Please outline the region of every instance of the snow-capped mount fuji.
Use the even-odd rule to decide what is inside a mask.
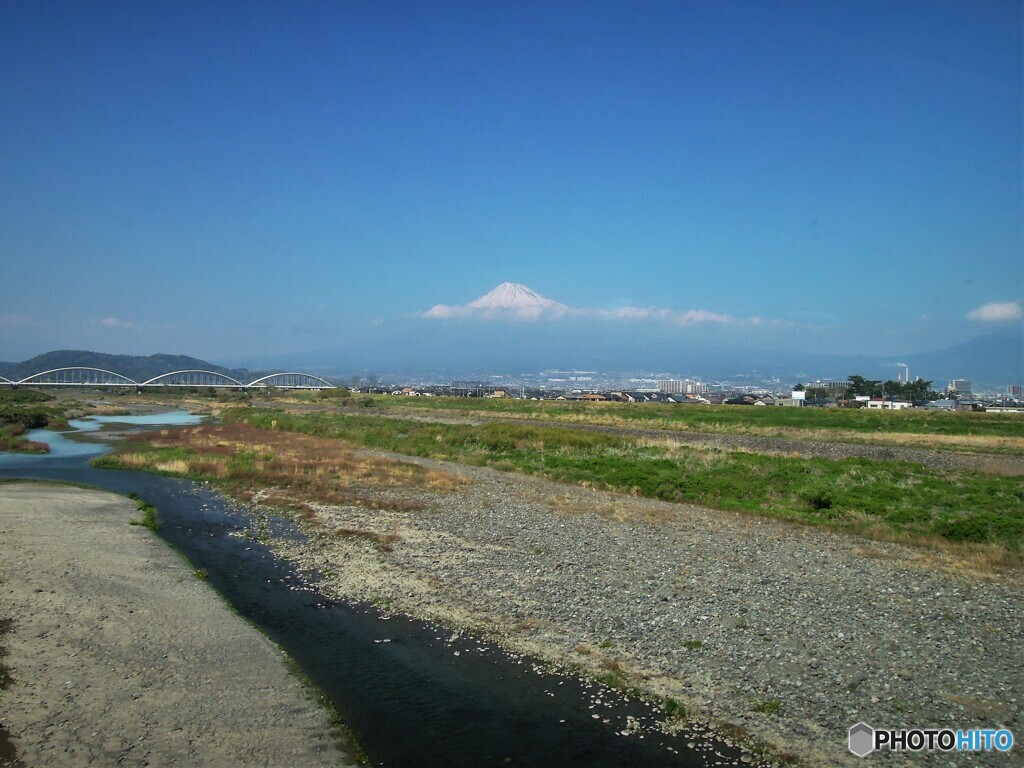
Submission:
[[[466,305],[469,309],[488,310],[501,309],[512,310],[535,309],[564,311],[568,309],[565,305],[541,295],[523,284],[510,282],[504,282],[489,292]]]
[[[533,320],[545,316],[558,316],[571,312],[571,308],[554,300],[548,298],[519,283],[505,282],[484,295],[465,305],[460,306],[436,305],[422,315],[429,318],[444,319],[473,317],[522,319]]]

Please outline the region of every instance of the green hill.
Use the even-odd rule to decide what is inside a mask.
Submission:
[[[117,355],[79,350],[61,350],[42,354],[20,363],[0,364],[0,374],[12,380],[18,380],[30,375],[52,369],[68,367],[84,367],[97,368],[121,374],[139,382],[173,371],[198,369],[223,373],[245,383],[261,375],[245,369],[228,369],[196,358],[180,355],[157,354],[149,356]]]

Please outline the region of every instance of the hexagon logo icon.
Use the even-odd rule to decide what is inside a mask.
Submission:
[[[848,733],[848,748],[855,756],[864,757],[874,751],[874,729],[863,722],[859,722],[849,728]]]

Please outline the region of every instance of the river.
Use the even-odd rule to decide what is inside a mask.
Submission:
[[[70,439],[59,433],[37,430],[27,437],[51,444],[50,455],[0,454],[0,477],[29,477],[87,484],[123,494],[134,492],[157,508],[163,525],[159,533],[197,568],[206,570],[208,581],[241,613],[280,645],[330,700],[375,766],[548,766],[564,768],[575,766],[715,766],[740,764],[740,753],[701,732],[667,736],[655,726],[659,715],[650,705],[601,686],[549,672],[532,660],[508,654],[486,642],[406,617],[385,614],[371,606],[326,600],[317,590],[314,577],[302,574],[245,534],[250,530],[251,511],[198,483],[137,472],[94,469],[87,460],[110,449],[106,444]],[[139,428],[196,423],[197,418],[180,413],[141,417],[105,417],[71,423],[82,432],[94,431],[106,425]],[[276,535],[302,537],[302,530],[282,517],[274,522]]]

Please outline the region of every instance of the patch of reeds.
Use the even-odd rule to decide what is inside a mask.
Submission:
[[[448,493],[466,482],[455,475],[388,458],[360,455],[338,440],[261,429],[243,424],[143,432],[130,436],[119,451],[96,459],[94,463],[99,466],[127,468],[224,482],[241,496],[254,489],[276,488],[275,501],[282,502],[287,497],[332,504],[398,511],[420,511],[426,508],[421,491]]]

